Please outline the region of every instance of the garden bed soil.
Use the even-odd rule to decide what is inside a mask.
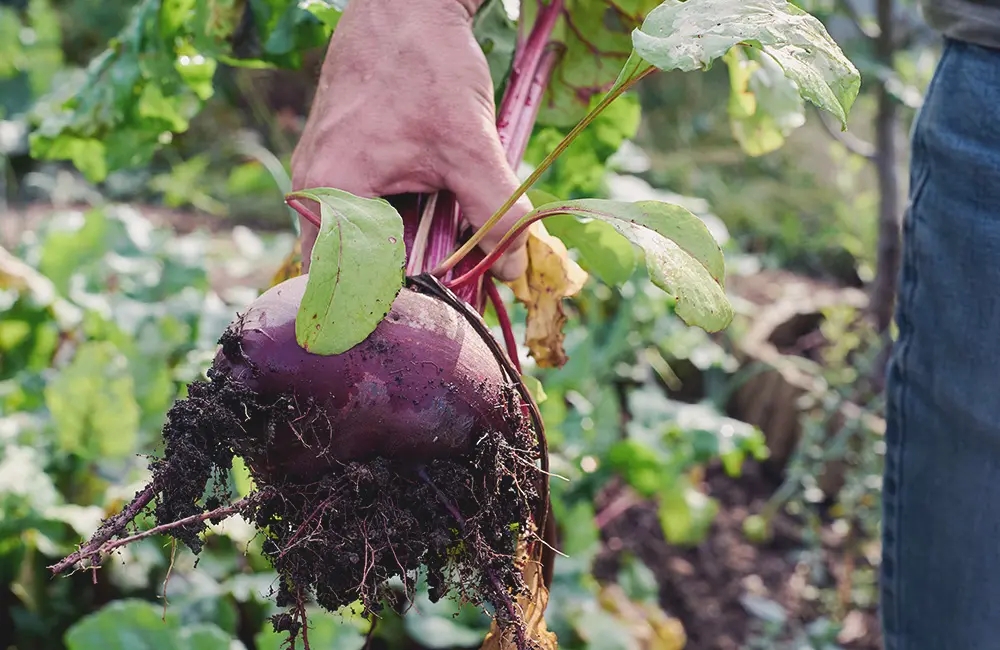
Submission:
[[[627,552],[641,559],[656,575],[660,590],[660,604],[667,613],[682,620],[688,640],[685,650],[743,650],[754,635],[762,631],[762,623],[740,602],[747,593],[773,601],[784,607],[788,621],[783,641],[822,615],[815,589],[842,590],[851,586],[842,578],[849,573],[843,550],[843,540],[828,529],[823,534],[822,562],[832,582],[824,585],[810,584],[807,565],[796,557],[805,546],[797,522],[781,513],[775,518],[773,539],[757,545],[746,540],[742,528],[745,517],[759,511],[776,487],[757,466],[748,463],[741,478],[731,479],[720,468],[711,468],[706,476],[707,492],[719,501],[719,513],[705,540],[695,548],[672,547],[664,538],[654,503],[638,505],[609,522],[602,531],[605,548],[594,571],[600,579],[610,579],[616,572],[617,558]],[[882,648],[876,611],[855,609],[846,614],[838,641],[843,650],[878,650]],[[618,488],[610,488],[602,496],[598,508],[613,499]],[[766,646],[778,650],[782,645]]]

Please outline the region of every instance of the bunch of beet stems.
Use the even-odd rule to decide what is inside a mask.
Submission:
[[[414,276],[434,270],[440,280],[460,298],[483,314],[488,300],[495,310],[509,356],[517,372],[521,371],[516,342],[509,317],[489,268],[506,246],[504,242],[487,256],[477,248],[443,273],[437,271],[453,254],[461,240],[462,213],[456,197],[450,192],[393,197],[404,223],[404,240],[407,252],[407,275]],[[497,116],[497,130],[511,166],[516,170],[523,158],[553,72],[563,52],[563,46],[551,40],[554,27],[564,11],[563,0],[552,0],[546,5],[539,0],[528,0],[538,2],[539,11],[535,23],[526,35],[523,24],[519,25],[515,53]],[[91,558],[97,558],[127,544],[199,521],[220,520],[239,511],[246,503],[246,498],[215,510],[158,526],[120,539],[113,539],[155,498],[155,485],[150,485],[136,496],[124,510],[108,520],[87,544],[50,567],[52,573],[58,575]],[[544,541],[542,555],[543,581],[547,588],[552,584],[555,532],[552,514],[549,510],[543,531],[539,531]],[[321,224],[320,217],[295,199],[288,202],[304,218],[318,228]]]

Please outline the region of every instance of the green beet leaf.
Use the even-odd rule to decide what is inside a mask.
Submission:
[[[91,650],[98,647],[104,650],[173,650],[177,644],[176,632],[179,625],[176,614],[168,610],[164,623],[162,607],[144,601],[130,599],[115,601],[76,622],[67,632],[64,639],[66,646],[69,650]]]
[[[344,191],[330,188],[319,188],[290,193],[289,197],[318,201],[321,207],[322,226],[312,253],[307,284],[296,320],[296,335],[299,345],[313,353],[327,355],[343,353],[364,340],[387,314],[404,281],[405,250],[402,217],[386,200],[361,198]]]
[[[846,129],[847,115],[860,90],[860,75],[818,19],[784,0],[667,0],[648,14],[641,27],[632,33],[636,55],[659,69],[689,71],[709,68],[714,60],[724,56],[733,46],[742,45],[760,49],[779,64],[787,77],[795,82],[802,97],[836,116]],[[625,67],[637,65],[631,58]]]
[[[625,202],[595,199],[551,203],[540,206],[526,216],[524,220],[565,214],[607,222],[630,241],[644,251],[648,270],[654,284],[674,297],[676,313],[688,324],[713,332],[725,328],[732,321],[733,311],[723,289],[725,266],[721,249],[703,222],[683,207],[658,201]]]
[[[615,79],[623,59],[627,57],[632,48],[631,32],[640,26],[644,17],[658,4],[656,0],[564,0],[562,15],[558,19],[550,40],[560,46],[562,54],[554,72],[539,113],[538,122],[542,125],[570,128],[586,114],[593,98],[601,96]],[[542,3],[531,0],[522,3],[518,28],[526,35],[537,19]]]
[[[600,220],[582,220],[568,214],[554,216],[546,220],[545,226],[549,233],[557,237],[569,248],[575,249],[580,255],[579,264],[587,271],[594,274],[603,282],[612,286],[619,286],[629,279],[634,271],[636,263],[636,256],[634,247],[621,237],[612,225]]]

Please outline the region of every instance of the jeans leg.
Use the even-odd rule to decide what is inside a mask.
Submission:
[[[949,40],[913,130],[910,205],[904,227],[904,247],[897,314],[899,337],[890,365],[887,384],[887,449],[884,490],[882,613],[886,650],[995,650],[1000,647],[1000,52]]]

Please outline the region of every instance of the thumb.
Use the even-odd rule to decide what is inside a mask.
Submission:
[[[518,178],[507,162],[498,138],[490,145],[470,154],[464,164],[455,166],[446,180],[450,190],[455,194],[466,220],[475,228],[479,228],[513,195],[520,185]],[[525,246],[527,235],[526,230],[512,242],[501,257],[494,262],[491,271],[502,281],[511,281],[523,275],[527,269],[527,254]],[[527,196],[521,196],[518,200],[486,235],[479,245],[487,254],[492,251],[513,225],[533,208]]]

